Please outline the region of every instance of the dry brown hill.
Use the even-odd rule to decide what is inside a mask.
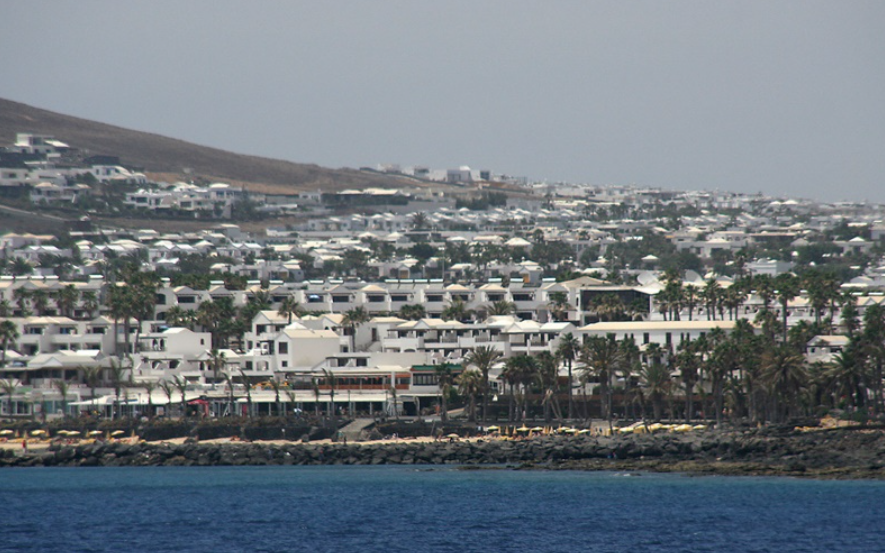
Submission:
[[[303,164],[224,151],[150,133],[142,132],[61,114],[0,98],[0,145],[12,144],[17,132],[29,132],[52,135],[78,149],[93,155],[101,154],[119,156],[123,164],[143,167],[149,172],[168,175],[181,175],[183,168],[191,168],[192,174],[216,180],[260,184],[265,192],[281,192],[299,190],[333,190],[349,188],[379,187],[394,188],[407,185],[406,181],[392,176],[362,172],[350,169],[331,169],[309,164]]]

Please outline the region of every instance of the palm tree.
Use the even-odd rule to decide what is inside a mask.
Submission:
[[[120,399],[121,391],[126,381],[125,375],[126,369],[119,357],[109,357],[111,382],[115,390],[114,411],[114,418],[119,418],[120,414]]]
[[[692,342],[686,342],[681,344],[675,358],[676,364],[680,371],[680,377],[683,383],[685,395],[685,419],[686,425],[692,421],[693,414],[694,387],[698,379],[698,372],[700,364],[700,360],[697,354],[697,349]]]
[[[181,416],[183,420],[187,420],[187,410],[186,393],[188,384],[187,379],[178,375],[174,375],[172,381],[173,386],[175,387],[180,394],[181,402]]]
[[[210,359],[209,359],[213,372],[213,389],[218,381],[219,372],[223,372],[226,365],[226,359],[225,352],[216,349],[212,349],[209,354]]]
[[[31,315],[29,300],[31,296],[31,290],[24,288],[16,288],[13,292],[13,297],[15,300],[22,317],[27,317]]]
[[[491,369],[502,357],[501,352],[490,346],[479,346],[470,351],[464,359],[465,366],[475,366],[480,372],[482,376],[483,411],[482,420],[484,424],[487,420],[488,416],[489,395],[489,373]]]
[[[342,325],[348,330],[351,337],[351,351],[356,352],[356,329],[362,324],[368,321],[370,318],[368,313],[364,307],[360,306],[346,311],[342,320]]]
[[[39,316],[45,315],[48,308],[49,297],[47,291],[40,289],[38,289],[31,292],[31,300],[35,313]]]
[[[785,346],[776,346],[762,354],[761,365],[764,382],[768,388],[772,404],[772,419],[776,422],[782,421],[793,412],[798,403],[799,395],[807,380],[807,374],[804,357],[800,354]]]
[[[574,419],[573,384],[573,363],[577,358],[581,349],[581,345],[578,339],[574,337],[572,333],[565,333],[560,339],[557,349],[557,355],[566,362],[568,370],[568,415],[569,419]]]
[[[17,325],[11,321],[6,320],[1,322],[0,323],[0,349],[0,367],[4,367],[6,364],[6,355],[10,345],[15,343],[19,339],[19,334]]]
[[[249,418],[251,418],[253,414],[252,404],[251,387],[248,377],[243,369],[239,369],[240,377],[245,389],[247,402],[247,413]]]
[[[442,311],[441,316],[442,319],[447,321],[452,320],[463,322],[472,315],[472,311],[467,308],[465,302],[459,299],[455,299]]]
[[[12,263],[9,269],[12,275],[17,276],[24,276],[33,273],[34,268],[26,259],[22,258],[15,258]]]
[[[80,297],[80,294],[75,285],[69,284],[60,289],[56,294],[56,304],[59,310],[61,316],[72,317],[74,309]]]
[[[426,212],[418,211],[413,214],[411,219],[412,229],[415,230],[420,230],[425,229],[428,222],[428,218]]]
[[[557,321],[564,321],[567,317],[570,306],[566,292],[556,291],[548,294],[548,309],[552,317]]]
[[[486,307],[487,316],[497,316],[510,315],[514,313],[516,308],[515,303],[504,300],[496,301]]]
[[[93,318],[95,312],[99,309],[100,305],[96,292],[92,290],[85,290],[81,292],[80,299],[83,309],[86,313],[86,318],[89,319]]]
[[[140,384],[145,390],[147,398],[147,404],[148,408],[147,413],[148,418],[153,418],[154,414],[154,408],[152,400],[152,394],[154,390],[158,387],[156,382],[151,381],[145,381]]]
[[[119,324],[120,320],[125,319],[124,327],[126,350],[127,354],[129,351],[129,313],[131,312],[130,299],[127,289],[124,285],[115,284],[110,287],[108,293],[108,301],[110,313],[113,320],[114,346],[114,355],[119,355]]]
[[[468,420],[472,422],[476,421],[476,396],[484,391],[483,378],[481,371],[474,369],[467,369],[462,372],[456,380],[459,394],[469,398]]]
[[[799,278],[790,273],[783,273],[776,276],[774,280],[774,284],[776,288],[776,293],[777,299],[781,306],[782,324],[782,343],[787,343],[788,321],[788,303],[800,294]]]
[[[223,378],[228,391],[229,412],[231,417],[236,416],[235,411],[234,384],[233,377],[227,372],[222,373],[222,378]]]
[[[435,373],[437,378],[437,382],[440,393],[440,413],[441,421],[445,423],[448,419],[447,404],[447,399],[453,384],[453,368],[451,364],[447,363],[443,363],[435,367]]]
[[[426,312],[424,306],[420,304],[403,305],[399,312],[399,316],[404,319],[411,320],[419,320],[426,317]]]
[[[668,395],[671,383],[671,376],[668,367],[662,363],[662,357],[664,353],[659,344],[651,342],[646,350],[646,361],[640,370],[640,379],[652,404],[654,420],[659,423],[662,417],[663,405],[662,407],[663,398]]]
[[[521,398],[517,403],[515,416],[511,417],[517,420],[525,420],[527,412],[527,397],[531,384],[536,381],[538,374],[538,367],[537,360],[532,356],[525,354],[519,354],[509,358],[505,362],[505,367],[502,375],[511,387],[511,404],[513,397],[513,390],[522,388]]]
[[[172,383],[166,380],[163,380],[158,383],[159,388],[162,390],[167,397],[167,401],[166,416],[170,416],[171,409],[172,403],[172,397],[175,389]]]
[[[93,404],[96,397],[96,390],[102,379],[103,374],[103,370],[101,366],[89,366],[81,365],[76,368],[81,374],[81,379],[90,389],[90,396],[93,400]]]
[[[399,420],[398,405],[397,401],[398,397],[398,392],[395,385],[391,385],[388,390],[390,397],[392,400],[394,416],[396,420]]]
[[[839,396],[844,396],[852,408],[862,407],[865,403],[865,382],[869,379],[866,366],[861,357],[861,353],[858,348],[850,346],[835,356],[828,368],[828,374],[832,378],[838,389]]]
[[[4,379],[0,381],[0,390],[2,390],[3,394],[7,396],[7,414],[12,415],[12,403],[13,397],[20,384],[20,381],[16,379]]]
[[[612,420],[613,413],[612,404],[612,380],[615,370],[622,364],[622,351],[613,337],[590,336],[581,351],[579,360],[583,366],[583,370],[588,380],[592,377],[600,383],[601,392],[601,410],[608,422],[610,431],[613,427]]]
[[[316,376],[311,379],[311,386],[315,396],[315,417],[319,420],[319,410],[320,398],[321,394],[320,381]]]
[[[551,412],[555,415],[558,420],[562,421],[562,414],[557,397],[558,388],[559,364],[559,359],[548,351],[543,351],[536,355],[537,365],[537,377],[543,393],[543,408],[546,423],[551,421]]]
[[[706,285],[702,291],[702,295],[705,305],[708,320],[715,320],[716,316],[716,312],[720,305],[721,298],[722,294],[720,285],[715,278],[711,278],[706,281]]]
[[[623,409],[626,417],[630,409],[632,394],[631,389],[634,371],[638,374],[641,368],[640,353],[639,349],[632,338],[626,337],[619,343],[622,359],[617,371],[624,384],[622,395]]]
[[[335,402],[334,398],[338,382],[338,379],[334,372],[328,369],[323,369],[323,378],[326,385],[329,386],[330,394],[330,414],[332,426],[334,433],[334,439],[337,439],[337,431],[338,427],[337,418],[337,411],[335,407]]]
[[[58,390],[61,396],[62,408],[62,417],[67,419],[68,415],[68,402],[67,398],[70,388],[69,384],[62,379],[57,379],[53,381],[54,387]]]
[[[697,305],[698,295],[697,287],[693,284],[687,284],[684,288],[684,296],[685,304],[688,309],[689,321],[692,321],[694,312]]]
[[[276,415],[281,417],[281,403],[280,399],[281,383],[275,378],[269,379],[269,383],[271,387],[275,394],[275,401]]]
[[[287,295],[282,301],[278,311],[278,315],[287,317],[287,325],[292,323],[293,316],[301,317],[304,313],[304,311],[300,304],[296,299],[294,295]]]

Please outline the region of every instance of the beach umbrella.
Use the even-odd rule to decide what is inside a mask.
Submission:
[[[30,433],[33,436],[39,436],[44,434],[47,432],[44,430],[35,430]]]
[[[455,439],[460,438],[460,435],[455,433],[451,433],[446,436],[446,437],[451,439]]]
[[[518,433],[519,432],[528,432],[530,429],[524,425],[516,429]]]
[[[541,427],[540,427],[537,426],[530,429],[533,432],[542,432],[544,429]]]
[[[102,431],[98,430],[95,430],[88,432],[88,435],[93,436],[97,436],[102,434]]]
[[[5,429],[1,431],[0,430],[0,435],[5,435],[3,436],[15,434],[14,433],[14,431],[9,429]]]
[[[590,430],[588,429],[583,429],[576,432],[578,434],[585,434],[590,432]]]
[[[80,432],[78,431],[66,431],[66,435],[69,436],[76,436],[80,435]]]
[[[57,435],[68,435],[68,431],[66,430],[59,430],[58,432],[57,430]]]
[[[117,430],[112,432],[111,431],[111,436],[119,436],[125,434],[125,431],[123,430]]]
[[[488,433],[489,432],[499,431],[501,427],[494,425],[487,428]]]
[[[688,432],[692,430],[692,426],[687,424],[681,424],[672,429],[675,432]]]
[[[692,427],[694,431],[695,430],[704,430],[708,427],[706,425],[702,424],[697,424]]]

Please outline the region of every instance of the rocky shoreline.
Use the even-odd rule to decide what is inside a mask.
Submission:
[[[179,444],[161,443],[97,443],[82,445],[58,445],[26,453],[9,449],[0,452],[0,467],[174,466],[341,465],[459,465],[465,468],[500,468],[546,470],[589,470],[679,472],[693,474],[791,476],[818,478],[846,478],[885,479],[885,430],[878,428],[854,428],[804,432],[765,429],[739,432],[705,432],[687,434],[630,435],[598,438],[554,436],[518,441],[496,440],[329,444],[295,443],[201,443],[193,441]]]

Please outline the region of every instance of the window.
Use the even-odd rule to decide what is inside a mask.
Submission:
[[[437,385],[438,381],[436,375],[432,374],[415,374],[413,377],[413,381],[414,385],[419,386],[430,386]]]
[[[643,344],[649,344],[650,342],[650,334],[647,332],[643,334]]]
[[[405,302],[409,301],[408,295],[402,294],[394,294],[396,295],[391,295],[391,301],[396,302]]]
[[[288,354],[288,343],[284,342],[279,342],[278,345],[278,353],[281,354]]]
[[[348,303],[350,300],[350,296],[346,295],[333,295],[332,298],[333,303]]]
[[[443,300],[443,296],[434,294],[435,295],[428,295],[427,297],[427,301],[430,302],[442,302]]]
[[[288,366],[288,362],[286,361],[282,361],[281,363],[281,367],[283,368],[287,368]]]

